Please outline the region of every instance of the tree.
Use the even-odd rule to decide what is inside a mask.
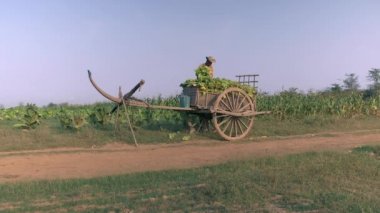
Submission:
[[[343,90],[341,85],[337,83],[333,83],[330,88],[329,90],[332,92],[341,92]]]
[[[355,75],[357,74],[352,73],[344,75],[347,77],[343,80],[343,88],[344,86],[345,90],[352,91],[356,91],[358,90],[360,86],[358,82],[358,76]]]
[[[285,95],[294,95],[300,93],[298,90],[299,89],[295,87],[291,87],[287,90],[285,90],[280,93],[280,94]]]
[[[370,86],[370,89],[377,90],[379,90],[380,88],[380,69],[372,68],[372,69],[368,71],[368,74],[367,79],[371,81],[372,82]]]

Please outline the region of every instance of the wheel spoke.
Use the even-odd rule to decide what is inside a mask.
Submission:
[[[240,112],[243,112],[246,108],[250,106],[250,103],[248,103],[248,104],[241,108]]]
[[[238,135],[237,126],[237,120],[239,119],[235,119],[234,123],[235,131],[235,137],[239,136]]]
[[[223,99],[221,99],[221,102],[224,106],[225,104],[226,109],[227,107],[227,112],[229,108],[230,110],[230,107],[225,103]]]
[[[238,104],[239,106],[239,102],[241,98],[241,97],[239,92],[237,92],[236,97],[235,108],[235,112],[238,112],[239,111]]]
[[[240,123],[241,122],[239,118],[237,121],[237,123],[241,134],[245,133],[244,132],[242,129],[242,127]]]
[[[239,108],[238,108],[241,98],[240,92],[235,92],[237,93],[236,96],[235,111],[236,112],[240,111],[239,110]]]
[[[216,115],[216,118],[221,118],[230,116],[231,115],[221,114],[220,115]]]
[[[233,107],[232,111],[234,112],[236,109],[236,103],[235,94],[236,93],[232,92],[232,101]]]
[[[235,126],[235,117],[232,121],[230,132],[230,137],[233,137]]]
[[[233,130],[234,118],[231,120],[231,127],[229,133],[230,138],[232,135]]]
[[[224,129],[223,128],[223,132],[227,132],[226,131],[228,127],[231,123],[231,117],[229,117],[228,121],[229,121],[226,125]]]
[[[221,127],[224,123],[228,122],[231,118],[230,116],[220,122],[218,125]]]
[[[240,113],[242,111],[241,108],[240,108],[245,101],[247,97],[244,95],[244,97],[242,101],[240,103],[237,108],[239,111]]]
[[[226,94],[227,99],[230,106],[230,110],[232,113],[233,109],[233,106],[231,102],[228,94]]]
[[[241,120],[243,119],[239,119],[237,120],[241,122],[240,123],[244,125],[247,130],[248,128],[248,126]]]

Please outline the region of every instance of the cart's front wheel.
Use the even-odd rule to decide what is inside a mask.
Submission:
[[[254,116],[235,116],[223,113],[224,112],[240,113],[255,112],[255,106],[250,97],[242,90],[238,88],[229,88],[219,95],[214,104],[213,124],[217,132],[225,139],[230,141],[242,139],[249,133],[252,128],[254,120]]]

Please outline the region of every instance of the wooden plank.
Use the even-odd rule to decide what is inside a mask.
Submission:
[[[260,112],[251,111],[241,112],[242,113],[231,112],[223,110],[217,109],[219,110],[211,111],[213,114],[214,112],[227,115],[239,117],[248,117],[253,116],[266,114],[270,114],[272,112],[268,111],[264,111]]]
[[[195,109],[191,108],[176,107],[168,106],[167,106],[151,105],[145,108],[159,109],[168,110],[183,111],[195,111]]]

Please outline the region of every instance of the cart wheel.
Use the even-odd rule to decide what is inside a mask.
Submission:
[[[220,111],[235,112],[255,112],[255,105],[250,97],[242,90],[238,88],[229,88],[219,95],[214,104],[213,124],[217,132],[225,139],[230,141],[237,140],[244,138],[249,132],[252,128],[254,120],[254,116],[235,116],[224,114]]]

